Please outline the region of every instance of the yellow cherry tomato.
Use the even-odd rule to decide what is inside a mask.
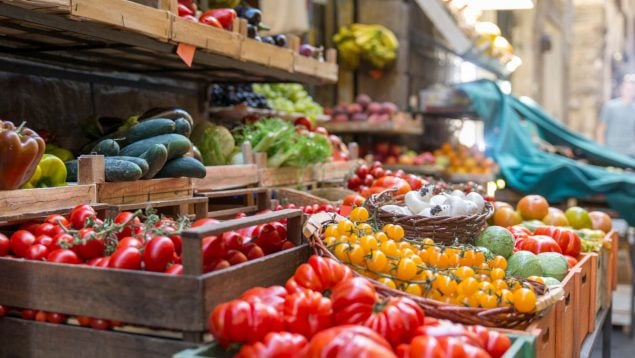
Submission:
[[[324,243],[327,247],[331,246],[335,244],[337,239],[333,236],[332,236],[325,237],[324,242]]]
[[[332,224],[327,226],[324,232],[324,234],[326,237],[331,236],[338,236],[338,229],[336,224]]]
[[[491,283],[494,288],[497,291],[495,292],[500,292],[505,289],[507,289],[509,288],[506,282],[502,279],[497,279],[491,282]]]
[[[385,271],[387,267],[388,261],[386,256],[381,250],[376,250],[371,253],[369,259],[368,257],[366,261],[366,265],[370,271],[381,273]]]
[[[479,303],[481,307],[486,308],[494,308],[498,306],[498,300],[496,296],[492,294],[484,294],[479,297]]]
[[[426,246],[431,245],[435,245],[434,239],[433,241],[431,238],[426,238],[422,240],[422,244]]]
[[[379,282],[390,288],[395,289],[396,289],[396,287],[395,283],[392,279],[385,277],[381,277],[376,280]]]
[[[388,256],[396,256],[397,250],[397,246],[394,240],[388,240],[385,241],[380,244],[380,249]]]
[[[503,256],[497,255],[499,256],[495,256],[494,259],[489,262],[489,266],[493,268],[499,268],[505,270],[507,267],[507,261]]]
[[[421,296],[423,292],[423,291],[420,285],[416,284],[408,284],[405,289],[404,291],[411,294],[418,296]]]
[[[532,290],[525,288],[521,288],[513,291],[513,301],[514,307],[518,312],[525,313],[529,313],[534,311],[536,304],[537,299],[535,294]]]
[[[500,300],[500,305],[504,307],[511,307],[513,304],[513,292],[507,289],[502,289],[499,294]]]
[[[539,276],[531,276],[526,279],[533,281],[543,284],[544,284],[544,278]]]
[[[469,277],[473,277],[475,274],[474,270],[471,267],[467,266],[462,266],[457,268],[454,272],[455,275],[462,280],[467,278]]]
[[[466,296],[469,296],[473,294],[478,290],[479,286],[479,284],[477,280],[472,277],[467,277],[459,283],[457,288],[457,292]]]
[[[337,225],[337,230],[340,235],[349,235],[353,233],[353,227],[354,227],[353,223],[349,220],[341,220]]]
[[[505,279],[505,272],[503,269],[499,268],[492,268],[489,274],[491,278],[493,281]]]
[[[383,232],[378,232],[374,234],[378,241],[380,242],[384,242],[388,240],[388,236]]]
[[[409,258],[402,258],[399,262],[397,268],[396,277],[401,280],[406,281],[410,280],[417,275],[417,267],[414,261]]]
[[[335,248],[334,253],[338,260],[345,263],[351,262],[349,261],[348,250],[347,252],[349,244],[338,244]]]
[[[365,252],[361,245],[357,244],[352,244],[348,250],[348,253],[349,259],[352,264],[359,265],[363,265],[365,257]]]
[[[365,223],[359,223],[357,226],[358,235],[362,236],[365,235],[369,235],[373,233],[373,229],[372,228],[369,224]]]
[[[369,213],[367,209],[363,207],[356,207],[351,211],[350,215],[350,219],[354,222],[358,222],[365,223],[369,218]]]
[[[392,225],[394,226],[388,228],[386,232],[389,238],[394,239],[392,240],[398,241],[403,239],[405,235],[405,232],[403,228],[399,225]]]
[[[459,264],[463,266],[475,266],[475,251],[471,249],[466,251],[465,251],[459,261]]]
[[[359,241],[360,244],[366,253],[368,253],[371,251],[379,249],[379,244],[375,236],[371,235],[367,235],[362,237]]]

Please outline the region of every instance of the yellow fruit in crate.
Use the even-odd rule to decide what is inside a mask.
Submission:
[[[518,312],[525,313],[529,313],[535,311],[536,303],[537,299],[535,294],[532,290],[525,288],[521,288],[514,291],[513,294],[513,303],[514,307]]]
[[[581,229],[586,228],[590,229],[592,226],[592,220],[587,211],[579,207],[570,207],[565,211],[565,215],[571,226],[575,229]]]

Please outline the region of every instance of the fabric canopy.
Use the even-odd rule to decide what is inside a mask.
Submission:
[[[587,164],[541,150],[532,136],[526,121],[535,127],[535,132],[544,140],[555,145],[566,145],[592,162],[607,166],[626,168],[635,168],[635,159],[612,151],[572,131],[550,116],[533,101],[504,94],[495,82],[484,80],[458,85],[468,96],[477,114],[485,122],[485,139],[489,153],[497,162],[508,186],[522,192],[540,194],[552,201],[560,201],[571,197],[580,198],[589,198],[599,194],[605,195],[609,206],[620,214],[631,226],[635,226],[635,174],[626,172],[616,172],[605,167]]]

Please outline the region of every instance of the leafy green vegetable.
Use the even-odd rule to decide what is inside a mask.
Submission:
[[[208,121],[203,121],[196,125],[191,135],[191,140],[200,151],[205,165],[213,166],[216,165],[224,165],[231,162],[236,147],[234,138],[229,130],[222,126],[216,125]]]
[[[247,125],[239,130],[236,136],[240,142],[248,141],[252,146],[253,152],[267,152],[268,166],[275,168],[283,166],[305,167],[309,165],[325,161],[331,154],[331,146],[329,140],[324,136],[311,133],[305,134],[299,133],[291,123],[278,118],[270,118],[261,120],[252,124]]]

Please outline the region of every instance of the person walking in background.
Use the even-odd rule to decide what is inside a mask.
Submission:
[[[608,101],[603,107],[600,116],[601,120],[597,128],[596,138],[598,142],[617,152],[635,157],[635,74],[625,75],[621,88],[620,97]]]

